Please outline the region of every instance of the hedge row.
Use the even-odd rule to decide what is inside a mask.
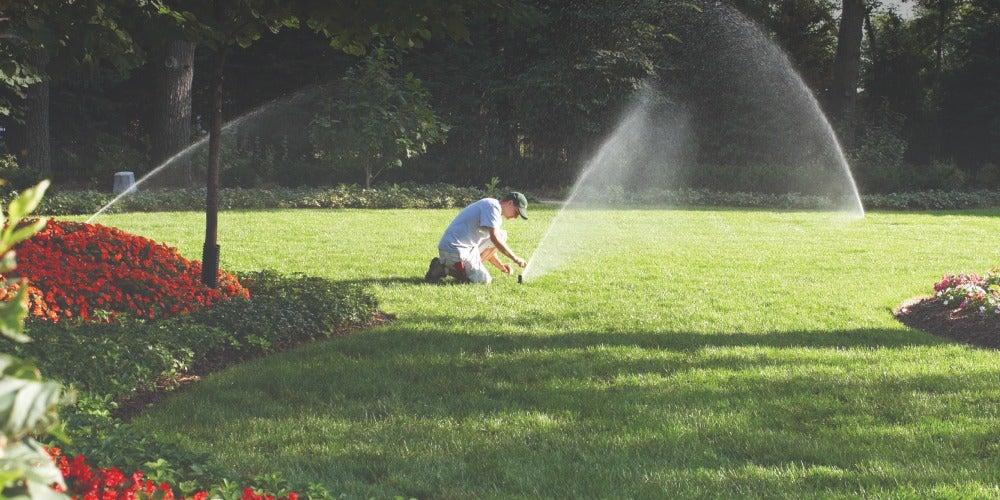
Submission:
[[[465,205],[486,196],[485,191],[474,188],[463,188],[446,185],[422,186],[394,186],[376,189],[366,189],[347,185],[330,188],[288,188],[256,189],[226,188],[219,191],[219,209],[224,210],[245,210],[287,208],[447,208]],[[104,213],[171,211],[201,211],[205,209],[206,191],[202,189],[139,190],[126,194],[106,209]],[[39,215],[87,215],[96,213],[114,200],[116,196],[109,193],[88,190],[74,191],[50,192],[35,213]],[[8,193],[3,200],[10,200],[14,193]]]
[[[333,188],[221,189],[219,195],[220,210],[246,210],[288,208],[395,208],[408,209],[461,207],[485,196],[496,196],[500,192],[439,184],[426,186],[398,185],[369,189],[352,186],[340,186]],[[773,194],[713,191],[704,189],[650,190],[632,192],[606,187],[589,199],[597,203],[618,204],[653,204],[686,207],[709,206],[721,207],[825,210],[853,204],[853,199],[838,199],[830,196],[797,194]],[[903,193],[862,195],[862,203],[866,210],[911,211],[916,210],[962,210],[1000,207],[1000,191],[979,190],[975,191],[930,191]],[[106,213],[176,211],[202,211],[205,206],[205,189],[177,189],[153,191],[141,190],[127,194],[106,209]],[[35,213],[42,215],[87,215],[97,213],[115,198],[113,194],[94,191],[65,191],[49,194]],[[0,200],[5,206],[14,194],[9,192]],[[558,198],[566,193],[555,193],[546,197]]]

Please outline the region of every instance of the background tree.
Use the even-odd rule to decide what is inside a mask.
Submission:
[[[156,55],[160,57],[153,59],[157,69],[154,97],[154,110],[151,131],[151,167],[156,167],[187,147],[191,141],[192,115],[192,88],[194,73],[195,44],[185,40],[170,39]],[[170,184],[185,186],[194,185],[194,181],[190,158],[178,158],[178,165],[172,166]]]
[[[121,24],[123,19],[140,22],[133,2],[112,0],[87,2],[64,2],[56,0],[39,0],[30,2],[5,2],[3,14],[9,18],[5,31],[7,41],[14,41],[16,46],[3,51],[22,63],[12,67],[29,67],[38,80],[26,88],[24,131],[15,149],[21,152],[27,166],[47,176],[51,174],[51,152],[49,119],[50,81],[74,78],[84,80],[105,64],[124,72],[140,63],[141,55],[128,32]]]
[[[820,94],[831,85],[834,56],[838,41],[838,23],[834,13],[840,6],[839,2],[832,0],[735,0],[731,2],[745,15],[758,24],[763,31],[767,33],[788,56],[803,79],[816,94]],[[688,43],[696,43],[697,39],[687,38]]]
[[[833,77],[829,93],[829,108],[833,117],[840,125],[842,143],[849,149],[854,145],[855,117],[861,61],[863,30],[866,9],[865,0],[843,0],[836,53],[833,68]]]
[[[413,73],[431,93],[431,103],[440,119],[452,125],[447,143],[430,144],[425,155],[405,160],[406,168],[385,170],[377,182],[446,182],[479,186],[495,177],[523,187],[565,186],[617,122],[639,83],[650,77],[675,95],[698,80],[710,66],[761,71],[766,60],[719,31],[698,31],[724,4],[736,5],[781,48],[815,95],[827,95],[832,86],[841,0],[788,0],[573,2],[521,0],[519,15],[494,18],[472,14],[497,12],[496,5],[462,0],[456,20],[471,40],[454,42],[445,29],[427,40],[419,30],[399,39],[404,45],[428,42],[423,50],[407,52],[400,70]],[[855,120],[859,141],[847,150],[871,158],[897,158],[899,139],[905,152],[897,178],[921,179],[916,185],[954,185],[954,175],[931,175],[932,171],[961,169],[972,182],[979,182],[979,170],[997,162],[991,123],[994,112],[992,32],[998,7],[995,0],[920,1],[905,17],[893,15],[875,0],[866,0],[869,12],[862,48],[862,74]],[[86,5],[110,5],[119,11],[117,28],[133,35],[134,53],[149,52],[151,63],[137,70],[122,73],[109,58],[95,65],[74,48],[61,47],[49,67],[53,171],[57,187],[70,183],[110,189],[110,169],[149,170],[152,156],[161,157],[165,134],[154,111],[156,74],[166,65],[160,47],[177,38],[193,43],[187,25],[182,36],[170,35],[162,24],[177,24],[172,16],[159,16],[157,24],[136,3],[105,0]],[[323,23],[336,20],[411,19],[418,6],[384,0],[355,7],[313,6],[310,16],[303,13],[304,2],[281,2],[303,29],[287,31],[251,15],[258,33],[229,46],[223,68],[225,77],[249,83],[226,89],[223,121],[238,117],[276,98],[339,79],[353,63],[348,52],[361,51],[385,31],[377,22],[331,45]],[[220,169],[222,186],[329,184],[357,181],[346,173],[328,169],[310,156],[306,127],[312,111],[292,117],[302,123],[275,131],[241,125],[224,150],[228,160]],[[691,144],[704,153],[696,164],[739,165],[764,162],[767,142],[779,139],[778,128],[754,116],[770,106],[782,113],[796,112],[785,102],[768,103],[754,95],[737,97],[742,72],[736,70],[719,94],[691,113],[708,142]],[[0,48],[8,54],[0,78],[11,85],[2,93],[12,103],[25,104],[16,93],[32,75],[24,48],[9,30],[23,19],[11,6],[30,9],[56,2],[7,2]],[[209,128],[214,47],[197,44],[192,83],[192,119],[195,130]],[[167,11],[211,26],[208,2],[167,2]],[[0,118],[8,151],[25,150],[24,125],[7,116]],[[230,0],[226,7],[266,14],[270,1]],[[897,135],[860,144],[874,133]],[[762,147],[735,147],[746,137]],[[199,177],[209,161],[195,163]],[[827,112],[835,117],[835,106],[827,99]],[[710,11],[697,14],[692,3]],[[873,155],[876,144],[889,149]],[[441,27],[440,18],[426,22]]]
[[[1000,97],[1000,3],[994,0],[973,0],[962,8],[958,24],[953,28],[950,52],[952,60],[940,79],[940,121],[942,156],[952,158],[984,187],[1000,189]]]
[[[512,184],[562,185],[574,179],[581,159],[592,151],[594,141],[608,132],[631,96],[645,80],[657,74],[656,55],[670,39],[667,20],[677,9],[690,9],[671,2],[569,2],[537,1],[528,15],[500,22],[485,22],[472,24],[474,44],[442,44],[407,59],[407,65],[425,82],[445,120],[452,125],[447,143],[433,147],[428,155],[414,162],[417,178],[434,182],[444,179],[453,183],[482,184],[497,176]]]
[[[371,188],[373,179],[385,169],[402,167],[404,159],[413,158],[426,152],[428,145],[444,140],[447,128],[435,115],[428,102],[429,95],[412,73],[397,78],[390,73],[394,66],[384,50],[376,50],[347,72],[339,89],[342,97],[325,101],[323,112],[314,116],[310,129],[310,136],[318,155],[335,165],[360,168],[366,188]]]

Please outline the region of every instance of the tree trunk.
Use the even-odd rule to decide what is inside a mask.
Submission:
[[[169,43],[164,54],[163,63],[158,65],[156,84],[152,146],[152,167],[156,168],[190,145],[192,118],[191,99],[195,43],[178,40]],[[190,157],[182,157],[177,159],[158,176],[159,184],[188,187],[194,184]]]
[[[866,13],[865,0],[843,0],[842,14],[838,35],[838,42],[833,71],[833,78],[830,95],[831,113],[840,127],[842,134],[841,140],[848,150],[853,144],[855,123],[855,109],[857,101],[857,87],[859,82],[863,28],[863,23]]]
[[[220,47],[216,52],[215,63],[211,85],[212,93],[212,113],[210,127],[209,149],[206,182],[206,236],[203,249],[202,274],[202,283],[212,288],[216,288],[218,284],[219,256],[219,246],[217,242],[218,222],[218,197],[222,132],[222,121],[224,66],[227,47]]]
[[[38,172],[45,178],[51,178],[51,149],[49,121],[49,83],[46,68],[49,62],[49,55],[47,50],[43,48],[33,48],[29,50],[28,61],[42,77],[42,81],[28,87],[26,93],[25,141],[23,151],[25,166]]]

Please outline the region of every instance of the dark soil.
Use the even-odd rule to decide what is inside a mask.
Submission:
[[[200,381],[203,376],[220,371],[230,366],[263,356],[232,353],[231,355],[221,354],[196,366],[192,367],[190,371],[179,373],[170,378],[165,377],[157,381],[157,387],[152,390],[139,391],[123,400],[119,401],[119,408],[112,414],[123,421],[127,421],[140,414],[152,405],[185,389]],[[381,312],[376,312],[367,325],[350,326],[339,329],[335,332],[334,337],[346,336],[362,329],[387,323],[395,319],[394,315]],[[267,354],[288,350],[311,341],[301,341],[272,346],[273,350]]]
[[[895,317],[906,326],[924,331],[932,334],[975,346],[992,349],[1000,349],[1000,321],[994,318],[989,318],[974,312],[963,311],[944,305],[934,297],[927,297],[907,300],[894,312]]]

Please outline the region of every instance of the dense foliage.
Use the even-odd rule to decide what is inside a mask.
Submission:
[[[475,15],[490,2],[469,2],[464,32],[472,43],[456,43],[418,30],[414,41],[427,44],[422,51],[407,53],[392,78],[413,74],[430,93],[434,113],[451,126],[446,143],[432,145],[421,158],[403,159],[403,166],[379,177],[386,182],[448,182],[459,185],[478,185],[497,175],[509,183],[536,188],[565,187],[616,124],[630,96],[646,79],[658,80],[680,113],[689,112],[693,134],[684,141],[703,156],[692,164],[698,168],[720,161],[754,163],[789,157],[774,143],[803,148],[792,155],[809,155],[815,148],[798,140],[805,131],[784,121],[806,106],[783,98],[794,73],[778,71],[783,55],[823,105],[830,82],[840,2],[825,0],[794,2],[743,0],[732,2],[749,20],[718,8],[717,2],[560,2],[531,0],[517,3],[520,15],[499,19]],[[902,16],[880,3],[869,1],[856,131],[841,134],[863,193],[883,193],[917,189],[999,188],[996,126],[992,126],[996,105],[998,10],[993,0],[962,0],[951,2],[918,1],[912,15]],[[305,131],[317,108],[316,101],[299,102],[291,98],[298,90],[339,80],[357,61],[306,30],[282,30],[272,37],[254,18],[252,33],[237,39],[247,49],[227,51],[226,79],[254,84],[228,86],[226,119],[255,114],[230,126],[222,146],[222,183],[233,187],[323,185],[359,181],[356,172],[330,155],[314,157]],[[158,139],[149,97],[159,61],[152,59],[132,74],[91,71],[92,79],[52,78],[52,156],[57,180],[105,187],[116,170],[150,171],[150,152]],[[211,109],[209,86],[213,47],[199,44],[193,103],[194,129],[204,132]],[[8,119],[4,140],[7,152],[23,152],[27,134],[21,125]],[[130,42],[134,55],[159,46],[172,32],[152,31]],[[297,120],[257,120],[262,107],[296,108]],[[120,16],[119,32],[137,24],[137,13],[124,8],[107,12]],[[281,11],[275,17],[274,30],[294,24]],[[176,14],[206,7],[178,2]],[[79,61],[60,61],[62,66],[80,74]],[[757,29],[765,40],[735,38]],[[361,41],[344,39],[354,53],[365,47]],[[11,75],[21,75],[22,61],[14,56]],[[70,25],[75,9],[55,18]],[[211,42],[212,26],[200,26],[201,34]],[[378,154],[389,159],[393,143]],[[735,184],[725,189],[743,191],[751,188]],[[320,97],[344,100],[344,93]],[[408,3],[389,2],[405,11]],[[101,60],[99,50],[87,61]],[[26,82],[10,82],[22,90]],[[779,48],[766,48],[771,39]]]
[[[88,392],[123,397],[137,390],[148,390],[189,370],[204,370],[221,358],[254,356],[305,341],[329,338],[346,326],[367,324],[377,306],[374,298],[357,285],[339,285],[316,278],[298,275],[285,276],[267,270],[239,275],[251,298],[243,296],[186,314],[151,321],[138,319],[130,315],[119,315],[106,322],[31,321],[27,329],[37,342],[17,346],[17,352],[35,359],[47,372]]]

